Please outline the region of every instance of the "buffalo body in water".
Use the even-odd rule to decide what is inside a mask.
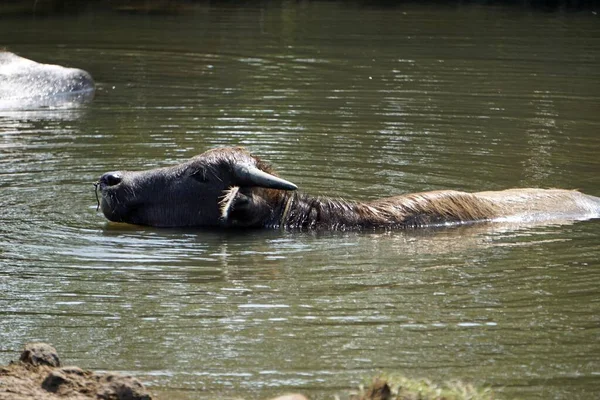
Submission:
[[[600,198],[571,190],[526,188],[470,193],[451,190],[445,190],[408,194],[366,202],[358,202],[299,194],[296,185],[276,176],[269,165],[242,148],[219,148],[204,153],[178,165],[144,171],[114,171],[102,175],[96,185],[101,190],[101,210],[110,221],[159,227],[234,227],[341,230],[382,228],[395,229],[466,224],[481,222],[546,223],[580,220],[600,217]]]
[[[16,110],[52,107],[65,107],[76,106],[90,101],[94,98],[95,88],[94,81],[89,73],[83,70],[75,68],[69,68],[57,65],[39,63],[19,56],[13,53],[0,50],[0,110]]]

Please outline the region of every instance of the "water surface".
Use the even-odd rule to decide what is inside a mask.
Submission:
[[[3,19],[0,28],[3,45],[27,58],[86,69],[97,82],[96,100],[85,108],[2,111],[0,124],[0,362],[16,358],[24,341],[43,340],[55,345],[66,362],[97,370],[118,370],[135,375],[163,397],[183,400],[235,396],[258,398],[293,390],[326,399],[384,370],[437,380],[460,379],[490,385],[506,397],[588,399],[600,392],[599,221],[525,228],[503,226],[398,232],[327,233],[270,231],[241,233],[165,230],[110,224],[97,212],[92,184],[103,171],[172,165],[213,147],[241,145],[272,163],[280,174],[307,193],[365,199],[431,189],[488,190],[527,186],[575,188],[600,196],[600,113],[600,23],[593,13],[544,13],[531,10],[477,6],[366,8],[346,4],[285,2],[260,6],[198,6],[189,15],[141,16],[99,12],[72,16]]]

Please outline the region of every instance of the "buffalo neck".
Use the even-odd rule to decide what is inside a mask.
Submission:
[[[295,229],[319,229],[342,230],[381,228],[412,228],[426,226],[437,226],[449,224],[459,224],[490,220],[497,216],[501,210],[491,201],[468,193],[452,191],[439,191],[404,195],[367,202],[357,202],[303,194],[296,192],[288,192],[279,198],[272,214],[272,218],[267,226]]]
[[[339,230],[400,225],[402,221],[393,221],[377,216],[372,207],[365,203],[350,201],[342,199],[335,199],[319,196],[313,196],[296,192],[284,195],[274,210],[273,217],[268,225],[288,229],[326,229]]]

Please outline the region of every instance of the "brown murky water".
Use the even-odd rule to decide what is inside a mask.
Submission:
[[[24,341],[41,340],[53,343],[68,362],[92,369],[118,369],[136,375],[165,398],[185,400],[229,396],[260,398],[291,390],[329,399],[342,388],[351,387],[383,370],[436,379],[465,379],[493,386],[506,397],[588,399],[600,392],[600,223],[594,220],[565,226],[473,228],[391,233],[321,233],[251,232],[244,234],[149,229],[108,224],[96,210],[92,184],[105,171],[171,165],[215,146],[243,145],[273,163],[280,174],[306,192],[363,199],[431,189],[487,190],[523,186],[576,188],[600,196],[600,21],[594,13],[546,13],[515,8],[405,6],[394,8],[359,7],[347,4],[286,2],[254,7],[199,6],[187,16],[145,16],[93,13],[76,16],[5,18],[0,22],[0,44],[28,58],[84,68],[97,79],[97,99],[85,108],[0,112],[0,362],[14,359]]]

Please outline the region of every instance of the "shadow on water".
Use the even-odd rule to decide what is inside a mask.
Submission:
[[[401,8],[411,4],[425,4],[434,7],[462,7],[468,5],[499,6],[503,6],[514,7],[520,9],[551,12],[556,11],[570,11],[570,12],[596,9],[600,4],[599,0],[429,0],[425,1],[413,0],[377,0],[371,1],[358,0],[354,1],[347,1],[345,3],[356,4],[362,7],[374,7]]]
[[[28,15],[47,16],[57,14],[77,14],[92,11],[112,11],[122,13],[150,15],[180,15],[193,13],[197,5],[209,5],[215,7],[239,6],[239,2],[227,0],[119,0],[108,2],[103,2],[96,0],[81,1],[71,0],[6,0],[0,6],[0,15]],[[338,0],[342,4],[364,8],[380,8],[399,9],[416,4],[442,8],[447,7],[462,7],[468,5],[501,6],[508,6],[521,9],[547,11],[571,11],[596,10],[600,4],[599,0],[429,0],[425,1],[413,0],[376,0],[372,1],[358,0]],[[278,5],[286,2],[279,0],[257,0],[244,2],[245,5],[262,6],[269,4]],[[306,1],[307,2],[318,2],[318,0]]]

